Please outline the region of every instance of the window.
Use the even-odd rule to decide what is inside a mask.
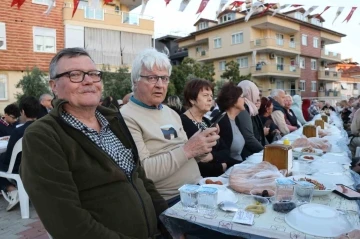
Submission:
[[[296,47],[295,39],[294,35],[290,35],[289,47],[294,48]]]
[[[56,31],[55,29],[39,27],[33,27],[33,37],[34,51],[36,52],[40,52],[55,53],[56,51]]]
[[[302,45],[307,46],[307,35],[304,35],[303,33],[302,38]]]
[[[311,90],[312,92],[316,92],[317,90],[317,82],[316,81],[312,81],[311,84]]]
[[[104,9],[100,8],[96,9],[97,8],[86,7],[84,10],[84,17],[88,19],[99,20],[104,20]],[[137,25],[139,25],[134,23],[133,24],[134,20],[132,19],[136,18],[135,15],[136,14],[127,13],[127,16],[123,16],[123,24],[124,22],[125,24],[124,19],[128,21],[126,23]],[[136,19],[135,21],[136,22]]]
[[[305,58],[301,57],[299,59],[299,65],[301,69],[305,69]]]
[[[232,44],[238,44],[243,43],[243,32],[238,33],[232,34]]]
[[[282,57],[277,56],[276,58],[277,68],[278,71],[283,71],[284,69],[284,58]]]
[[[307,21],[307,17],[304,17],[304,14],[300,12],[295,12],[295,18],[299,20],[306,21]]]
[[[282,80],[276,80],[276,89],[284,89],[284,81]]]
[[[225,71],[226,69],[226,61],[220,61],[219,64],[219,70],[221,71]]]
[[[220,21],[220,23],[222,23],[236,19],[235,18],[235,13],[226,13],[228,14],[223,14],[225,15],[221,16]]]
[[[198,26],[198,29],[201,30],[207,28],[208,28],[208,22],[200,22]]]
[[[7,94],[7,75],[3,74],[0,74],[0,100],[6,100],[8,99]]]
[[[50,0],[32,0],[32,3],[44,5],[49,5]],[[55,7],[55,0],[53,4],[54,4]]]
[[[6,50],[6,30],[5,23],[0,22],[0,50]]]
[[[237,59],[238,65],[239,63],[239,68],[247,68],[248,66],[248,57],[241,57]]]
[[[317,70],[317,60],[315,59],[311,59],[311,70]]]
[[[311,23],[318,26],[322,26],[322,24],[320,20],[321,19],[319,19],[315,17],[311,18]]]
[[[300,82],[299,87],[300,91],[305,91],[305,80],[300,80]]]
[[[215,38],[214,41],[214,48],[221,48],[222,43],[221,42],[221,38]]]
[[[280,46],[284,45],[284,35],[282,34],[278,34],[277,32],[276,37],[276,44]]]
[[[314,37],[313,40],[313,46],[314,48],[318,48],[319,46],[319,39],[316,37]]]
[[[122,23],[124,23],[134,25],[139,25],[139,15],[137,14],[126,12],[122,12]],[[98,9],[96,10],[101,10],[101,12],[98,12],[97,18],[93,18],[91,19],[99,20],[103,20],[103,17],[104,13],[102,9]],[[101,15],[102,13],[102,17]]]

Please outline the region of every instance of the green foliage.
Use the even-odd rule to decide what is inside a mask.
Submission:
[[[109,66],[104,66],[102,67],[103,75],[102,79],[104,88],[103,91],[103,95],[104,97],[109,96],[111,96],[116,99],[121,99],[127,94],[131,92],[132,92],[131,87],[131,80],[129,71],[127,67],[122,67],[117,69],[116,72],[110,72],[110,70]]]
[[[214,98],[216,98],[218,94],[222,87],[226,82],[224,79],[219,79],[221,80],[216,81],[214,91]]]
[[[226,63],[226,69],[222,75],[221,74],[221,78],[226,79],[227,79],[237,85],[240,81],[245,80],[251,80],[251,74],[245,75],[240,75],[239,65],[238,63],[234,61],[231,61]]]
[[[169,85],[168,95],[176,95],[182,98],[186,81],[193,77],[202,78],[214,82],[213,76],[215,75],[213,63],[203,63],[197,62],[191,58],[185,58],[180,65],[173,66],[173,68]]]
[[[38,99],[41,95],[46,93],[50,93],[50,89],[48,81],[46,80],[47,76],[47,75],[38,68],[34,67],[31,71],[28,68],[25,73],[25,74],[21,80],[16,84],[16,88],[20,88],[22,89],[22,93],[16,93],[15,96],[18,102],[23,96],[33,96]]]

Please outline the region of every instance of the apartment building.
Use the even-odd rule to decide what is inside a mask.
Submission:
[[[273,88],[285,89],[290,95],[299,94],[307,98],[317,97],[320,90],[324,90],[326,83],[339,81],[342,73],[329,70],[326,66],[331,63],[340,61],[341,55],[326,50],[327,45],[341,42],[341,38],[346,35],[322,27],[324,19],[313,16],[304,17],[304,9],[300,8],[295,10],[273,16],[271,10],[264,13],[259,12],[252,16],[247,23],[244,19],[246,12],[238,12],[227,9],[218,15],[217,21],[206,19],[201,19],[196,22],[196,31],[185,37],[177,40],[179,47],[188,48],[189,56],[201,62],[213,62],[215,69],[215,79],[219,80],[226,67],[226,63],[232,60],[239,62],[240,74],[245,75],[251,73],[253,79],[266,96]]]
[[[80,2],[77,11],[72,18],[73,4],[73,0],[65,0],[63,10],[63,14],[65,41],[65,47],[84,47],[90,54],[98,66],[107,65],[114,69],[122,65],[130,66],[136,55],[142,50],[153,46],[154,24],[152,17],[144,16],[128,12],[141,5],[142,0],[114,0],[110,3],[104,4],[100,0],[100,7],[91,6],[88,1],[82,0]]]
[[[48,71],[49,62],[58,50],[64,48],[64,30],[62,18],[62,10],[63,0],[57,0],[56,5],[49,16],[43,14],[47,8],[47,0],[30,0],[26,1],[19,11],[16,7],[10,7],[12,0],[3,0],[1,4],[0,13],[0,108],[2,113],[5,106],[16,101],[15,95],[19,90],[15,86],[22,77],[27,68],[31,69],[35,66],[39,67],[42,71]]]

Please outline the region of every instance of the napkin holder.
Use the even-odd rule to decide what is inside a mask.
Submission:
[[[293,165],[292,146],[288,145],[275,144],[265,145],[264,150],[263,157],[263,161],[266,161],[277,167],[280,170],[284,169],[288,171],[286,173],[291,174],[292,169]]]
[[[303,135],[307,137],[307,138],[316,137],[317,137],[318,133],[317,135],[317,127],[314,125],[306,125],[304,126],[303,127]]]
[[[326,115],[322,115],[321,117],[324,122],[328,123],[328,116]]]
[[[319,120],[315,120],[315,124],[316,126],[320,126],[321,129],[324,129],[324,126],[325,122],[321,119],[317,119]]]

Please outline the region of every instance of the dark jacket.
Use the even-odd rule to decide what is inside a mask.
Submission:
[[[19,139],[23,137],[25,130],[28,126],[34,122],[35,121],[28,121],[23,125],[19,127],[14,129],[11,134],[9,140],[7,147],[6,152],[0,155],[0,170],[3,171],[7,171],[9,167],[10,161],[12,154],[12,152],[16,143]],[[22,152],[21,152],[17,155],[13,170],[13,173],[18,173],[21,160]]]
[[[269,128],[269,133],[266,137],[268,142],[271,143],[274,141],[274,137],[276,133],[275,130],[279,130],[278,126],[274,123],[271,117],[271,116],[266,117],[264,116],[260,116],[260,118],[264,126],[265,127]]]
[[[259,116],[260,115],[252,116],[250,115],[248,106],[245,103],[245,108],[246,110],[240,112],[237,117],[241,123],[239,126],[240,131],[243,136],[245,140],[245,145],[241,155],[244,161],[248,156],[249,156],[255,153],[262,151],[264,146],[267,144],[264,134],[263,127],[261,120]]]
[[[286,115],[286,111],[284,107],[280,105],[277,101],[271,98],[271,100],[273,104],[273,112],[279,110],[282,112],[283,112],[284,115]]]
[[[157,191],[152,181],[146,178],[145,173],[139,162],[137,149],[128,129],[120,113],[100,106],[97,108],[100,112],[109,122],[111,129],[127,149],[131,147],[136,165],[129,180],[121,168],[100,148],[85,135],[65,122],[60,115],[65,100],[56,100],[52,102],[55,107],[49,114],[36,121],[27,129],[23,138],[23,153],[20,174],[26,190],[41,220],[49,234],[58,239],[97,239],[101,238],[112,239],[148,238],[154,235],[157,229],[157,216],[167,208],[167,204]]]
[[[291,124],[290,125],[294,126],[298,128],[301,126],[299,124],[298,126],[297,118],[294,112],[290,109],[288,110],[292,113],[290,115],[289,112],[285,110],[286,114],[285,113],[287,121]]]
[[[202,177],[210,177],[219,176],[224,173],[222,167],[222,163],[226,163],[228,168],[240,162],[230,157],[230,152],[228,147],[224,143],[222,139],[219,139],[218,143],[213,149],[211,153],[213,156],[213,160],[209,162],[205,163],[201,162],[198,162],[199,169]],[[188,138],[192,137],[198,130],[198,128],[184,113],[179,117],[181,118],[183,127],[186,133]],[[207,118],[203,117],[203,121],[207,124],[208,128],[210,126],[210,122]]]
[[[12,131],[17,127],[15,126],[19,123],[17,122],[13,123],[15,124],[11,124],[7,125],[7,126],[1,123],[0,124],[0,137],[7,136],[11,135]]]
[[[40,104],[40,109],[38,114],[37,119],[39,119],[48,114],[48,111],[46,107]]]

